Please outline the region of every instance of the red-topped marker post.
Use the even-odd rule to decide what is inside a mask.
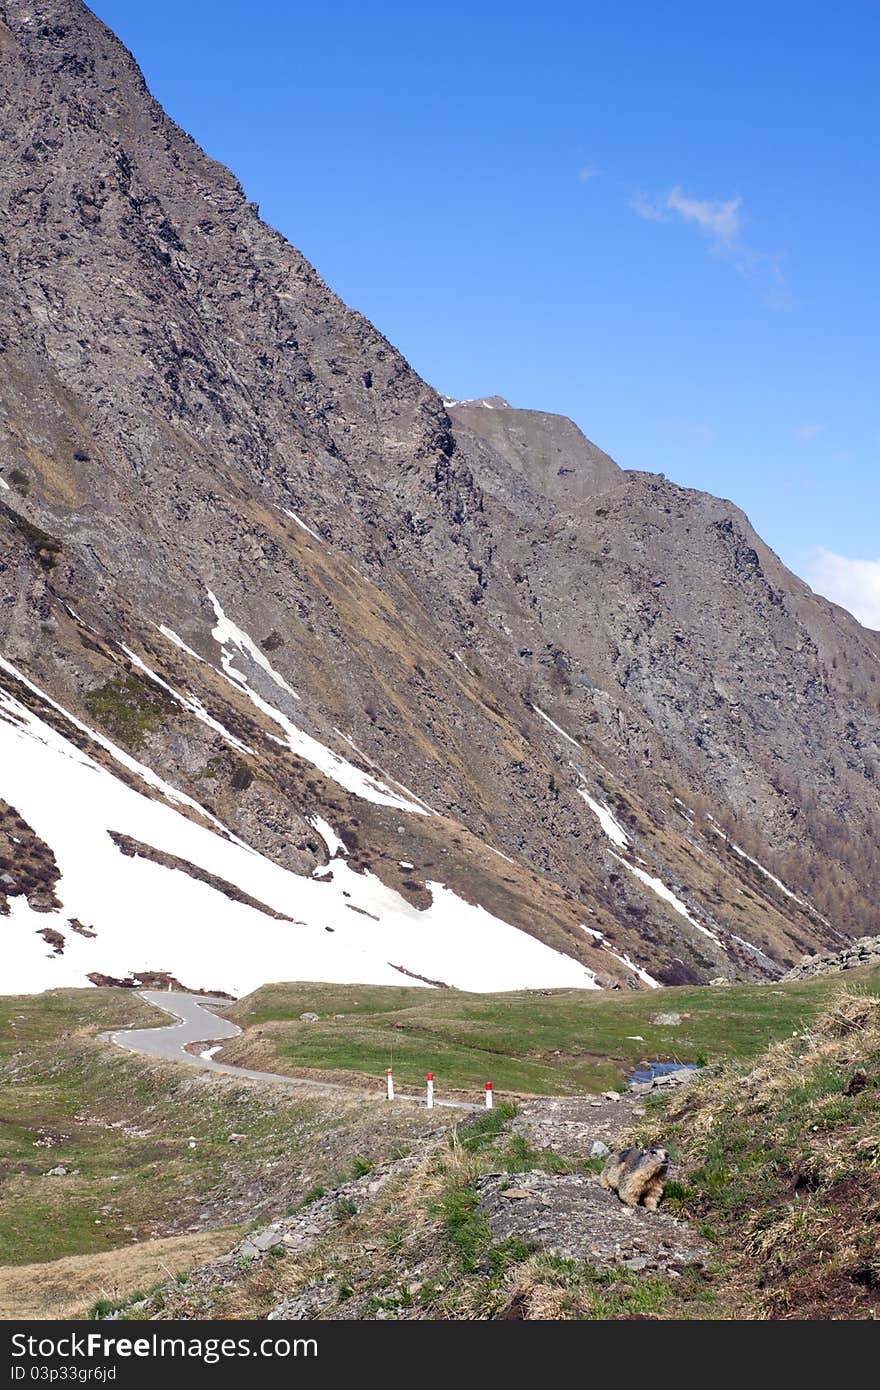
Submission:
[[[493,1107],[493,1088],[491,1082],[487,1082],[485,1086],[485,1105],[486,1109],[491,1110]]]
[[[390,1102],[394,1100],[394,1090],[393,1073],[391,1068],[387,1068],[387,1098]]]
[[[434,1108],[434,1078],[433,1073],[428,1073],[426,1080],[426,1105],[428,1109]]]

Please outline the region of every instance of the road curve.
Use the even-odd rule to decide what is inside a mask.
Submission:
[[[213,1011],[224,1006],[223,1001],[214,998],[178,992],[145,990],[138,993],[145,1001],[177,1019],[177,1023],[164,1027],[119,1030],[101,1034],[101,1039],[134,1053],[187,1064],[202,1070],[213,1071],[242,1079],[266,1082],[306,1091],[312,1094],[356,1095],[355,1089],[331,1083],[244,1068],[187,1052],[187,1045],[199,1042],[211,1043],[241,1035],[242,1028]],[[435,1106],[473,1111],[481,1107],[460,1101],[435,1099]],[[397,1099],[425,1105],[425,1098],[399,1093]]]

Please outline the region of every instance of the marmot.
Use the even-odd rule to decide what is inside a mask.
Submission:
[[[630,1206],[637,1206],[640,1202],[649,1210],[656,1210],[662,1195],[665,1176],[668,1170],[668,1154],[662,1147],[657,1146],[646,1149],[632,1147],[610,1155],[600,1175],[600,1183],[604,1188],[617,1192],[621,1201]]]

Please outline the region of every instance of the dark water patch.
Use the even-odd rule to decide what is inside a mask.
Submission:
[[[649,1082],[679,1071],[691,1071],[699,1069],[696,1063],[688,1063],[648,1061],[632,1071],[627,1078],[629,1082]]]

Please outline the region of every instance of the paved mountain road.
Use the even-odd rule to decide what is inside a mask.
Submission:
[[[198,1042],[211,1043],[241,1035],[242,1029],[213,1011],[224,1006],[215,998],[176,992],[145,990],[139,993],[145,1001],[180,1021],[165,1027],[113,1031],[102,1034],[102,1039],[134,1053],[174,1061],[244,1079],[274,1083],[316,1094],[355,1094],[354,1089],[337,1084],[248,1069],[190,1053],[186,1049],[189,1044]],[[435,1106],[467,1110],[482,1108],[462,1101],[435,1099]],[[397,1092],[396,1099],[425,1105],[425,1098]]]

